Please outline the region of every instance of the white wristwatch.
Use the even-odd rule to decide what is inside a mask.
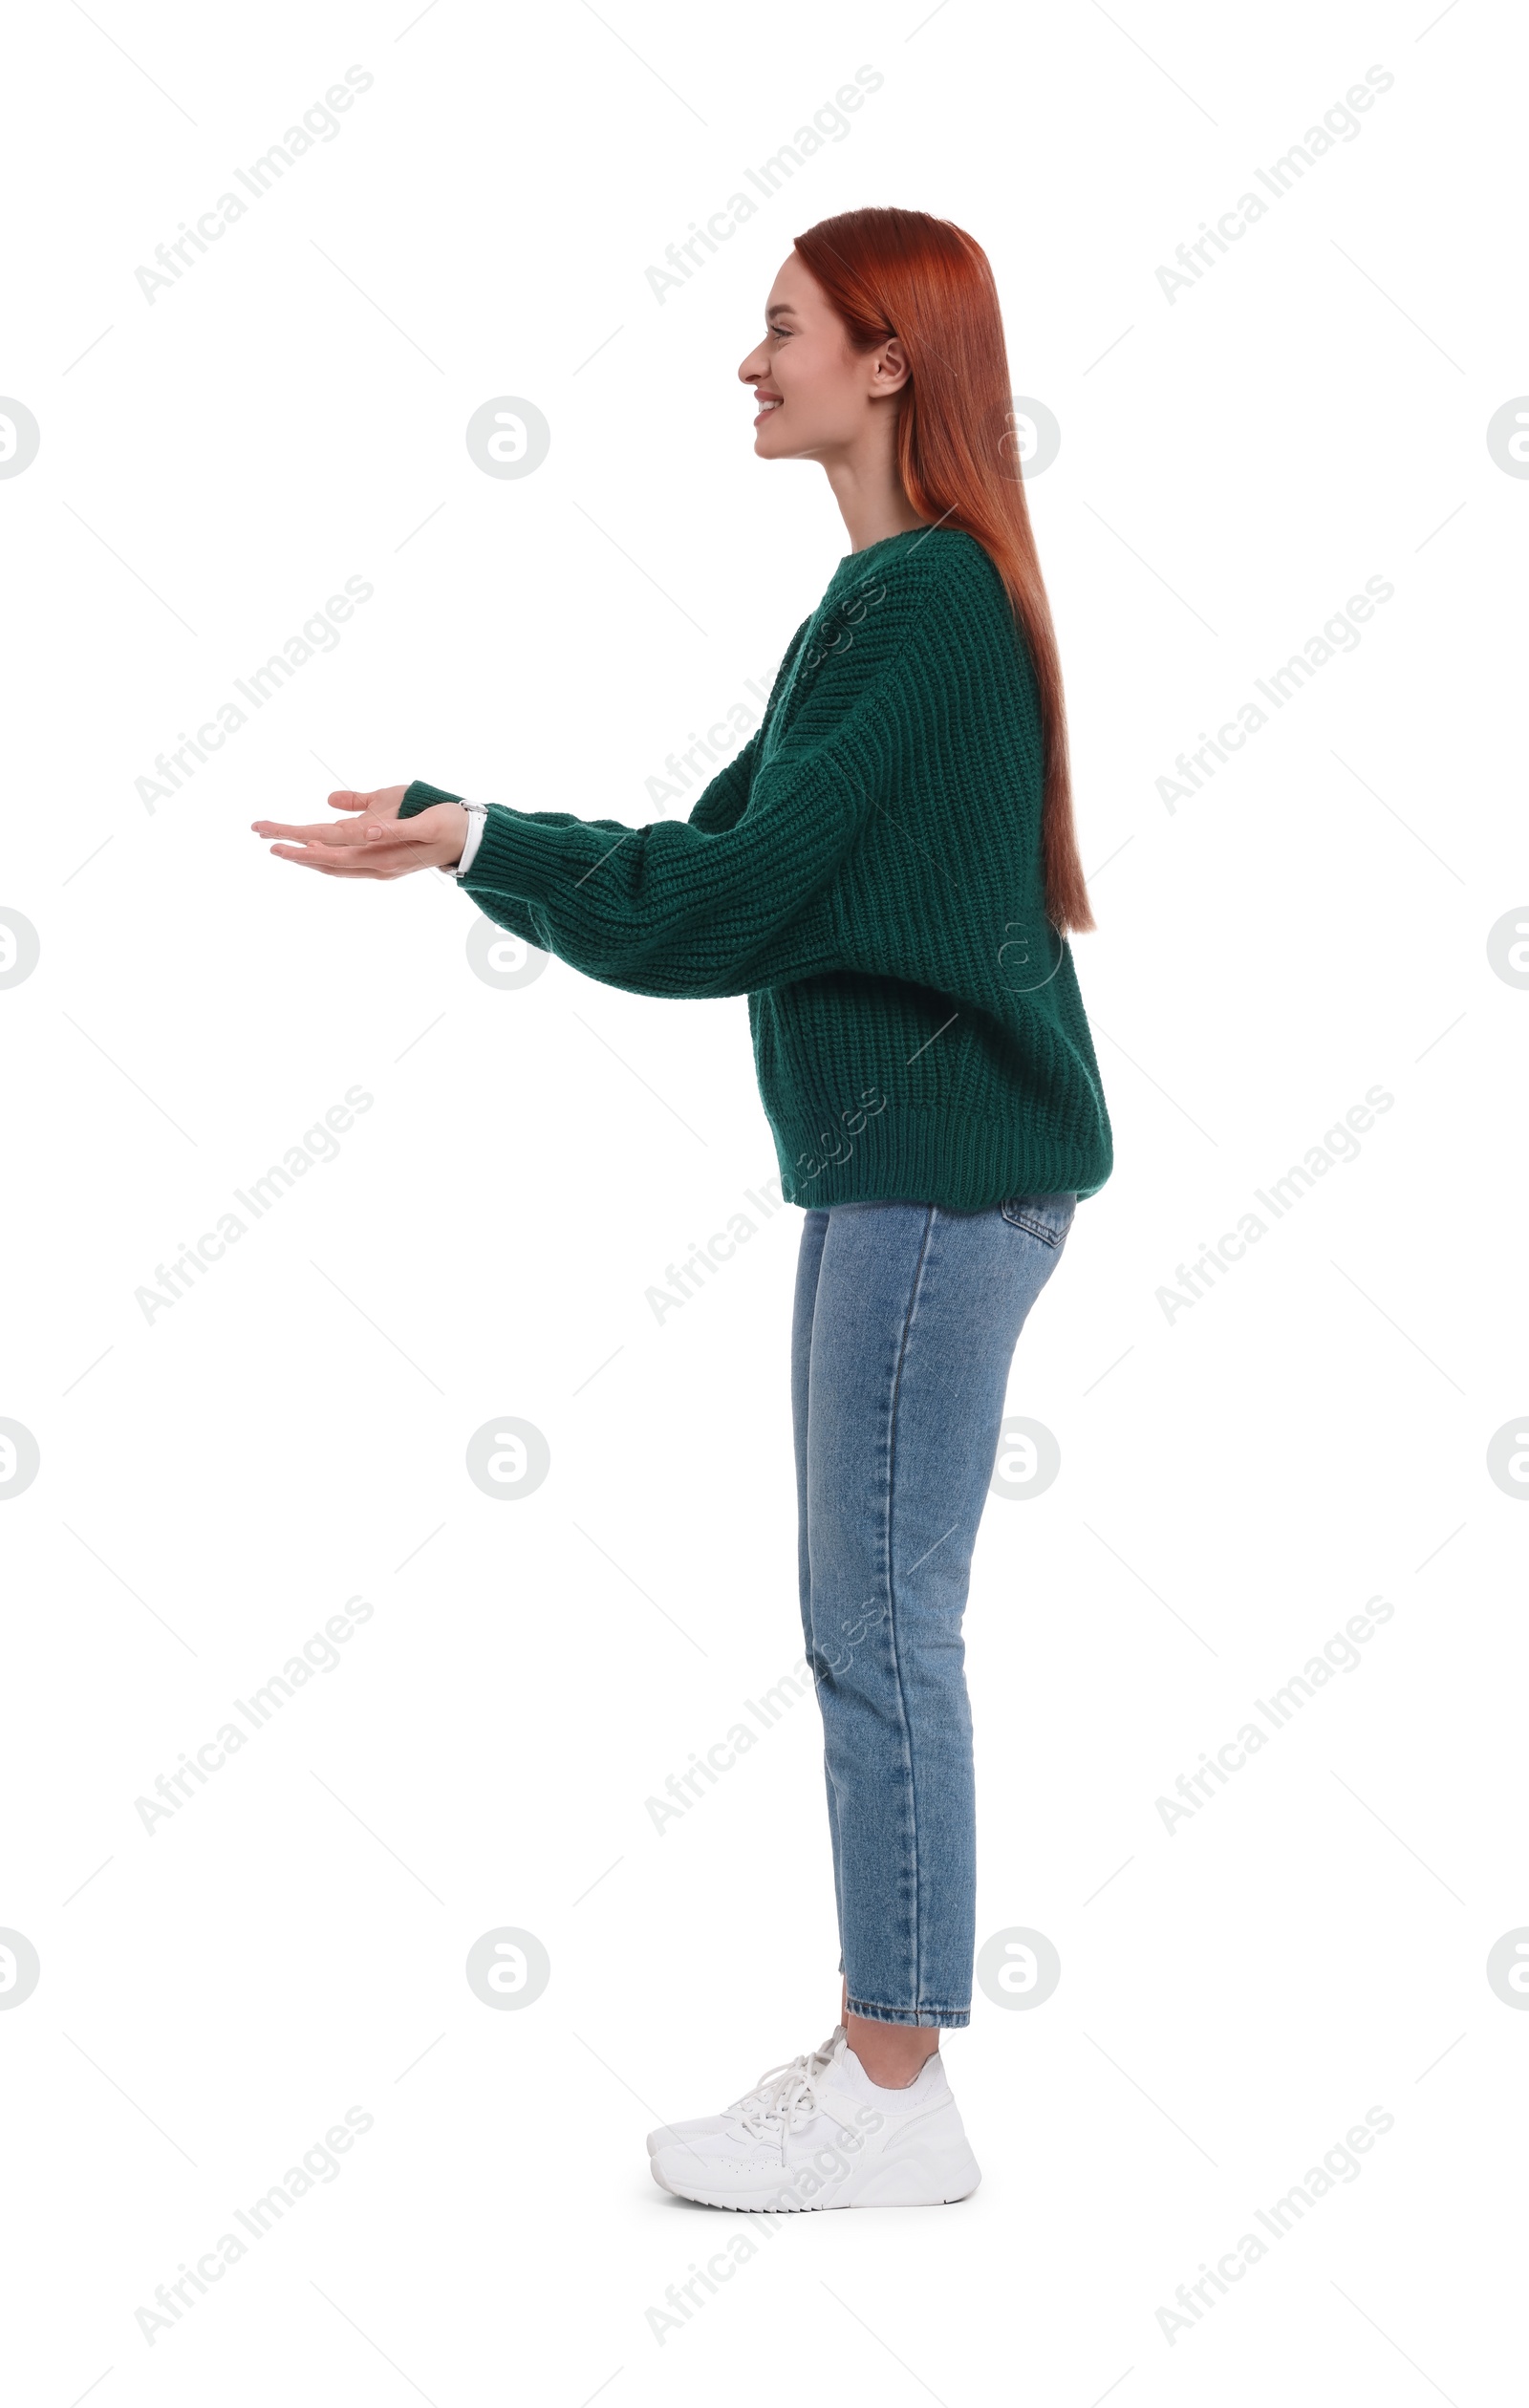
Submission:
[[[467,873],[477,850],[485,826],[488,806],[485,803],[459,798],[460,805],[468,814],[468,827],[462,853],[456,865],[442,869],[441,874],[459,884]]]

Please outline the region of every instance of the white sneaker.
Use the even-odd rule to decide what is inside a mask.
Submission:
[[[678,2139],[661,2133],[650,2163],[656,2182],[678,2196],[717,2207],[782,2213],[831,2207],[942,2204],[971,2196],[980,2180],[937,2050],[929,2055],[915,2081],[906,2089],[885,2089],[872,2082],[840,2029],[827,2053],[794,2060],[721,2117],[676,2128]]]
[[[797,2056],[786,2064],[769,2069],[749,2093],[734,2102],[721,2115],[662,2125],[647,2135],[647,2149],[651,2161],[659,2150],[699,2135],[710,2135],[724,2131],[730,2118],[760,2103],[767,2088],[784,2075],[823,2071],[832,2055],[838,2042],[847,2038],[846,2029],[841,2023],[816,2051]]]

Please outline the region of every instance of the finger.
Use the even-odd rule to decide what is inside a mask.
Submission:
[[[351,851],[332,851],[325,848],[315,846],[301,849],[274,845],[270,849],[273,855],[327,874],[373,879],[385,878],[393,874],[385,864],[376,862],[369,856],[363,858]]]
[[[363,849],[343,839],[334,829],[286,845],[274,843],[269,849],[291,858],[302,859],[314,858],[340,866],[350,871],[363,873]],[[385,842],[364,848],[365,873],[372,873],[376,864],[377,873],[386,874],[392,870],[416,870],[421,866],[419,849],[414,845]]]
[[[415,843],[421,840],[418,835],[405,835],[406,822],[401,828],[391,823],[355,819],[341,823],[308,824],[304,825],[259,821],[250,824],[253,831],[269,837],[279,837],[293,841],[316,842],[349,846],[362,844],[374,831],[396,842]]]
[[[354,841],[347,831],[332,823],[299,825],[261,820],[250,823],[252,831],[268,837],[277,837],[290,841],[334,842],[337,843]]]
[[[350,812],[365,810],[375,802],[380,790],[361,792],[350,790],[336,790],[326,797],[331,808]]]

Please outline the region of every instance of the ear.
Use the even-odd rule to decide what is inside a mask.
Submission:
[[[901,390],[910,381],[911,370],[900,338],[894,335],[870,355],[871,390],[872,398],[884,398]]]

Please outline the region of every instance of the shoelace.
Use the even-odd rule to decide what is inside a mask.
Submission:
[[[809,2120],[818,2111],[818,2087],[830,2062],[841,2032],[841,2026],[815,2052],[806,2053],[762,2075],[757,2083],[729,2112],[754,2139],[779,2139],[784,2157],[786,2139],[797,2124]]]
[[[801,2053],[785,2064],[767,2070],[750,2089],[731,2104],[726,2113],[739,2115],[756,2105],[787,2075],[819,2074],[829,2062],[844,2029],[841,2025],[814,2052]]]
[[[758,2108],[752,2108],[740,2118],[746,2133],[760,2141],[779,2142],[784,2160],[786,2141],[798,2123],[807,2123],[816,2115],[818,2106],[814,2077],[806,2072],[781,2075],[780,2081]]]

